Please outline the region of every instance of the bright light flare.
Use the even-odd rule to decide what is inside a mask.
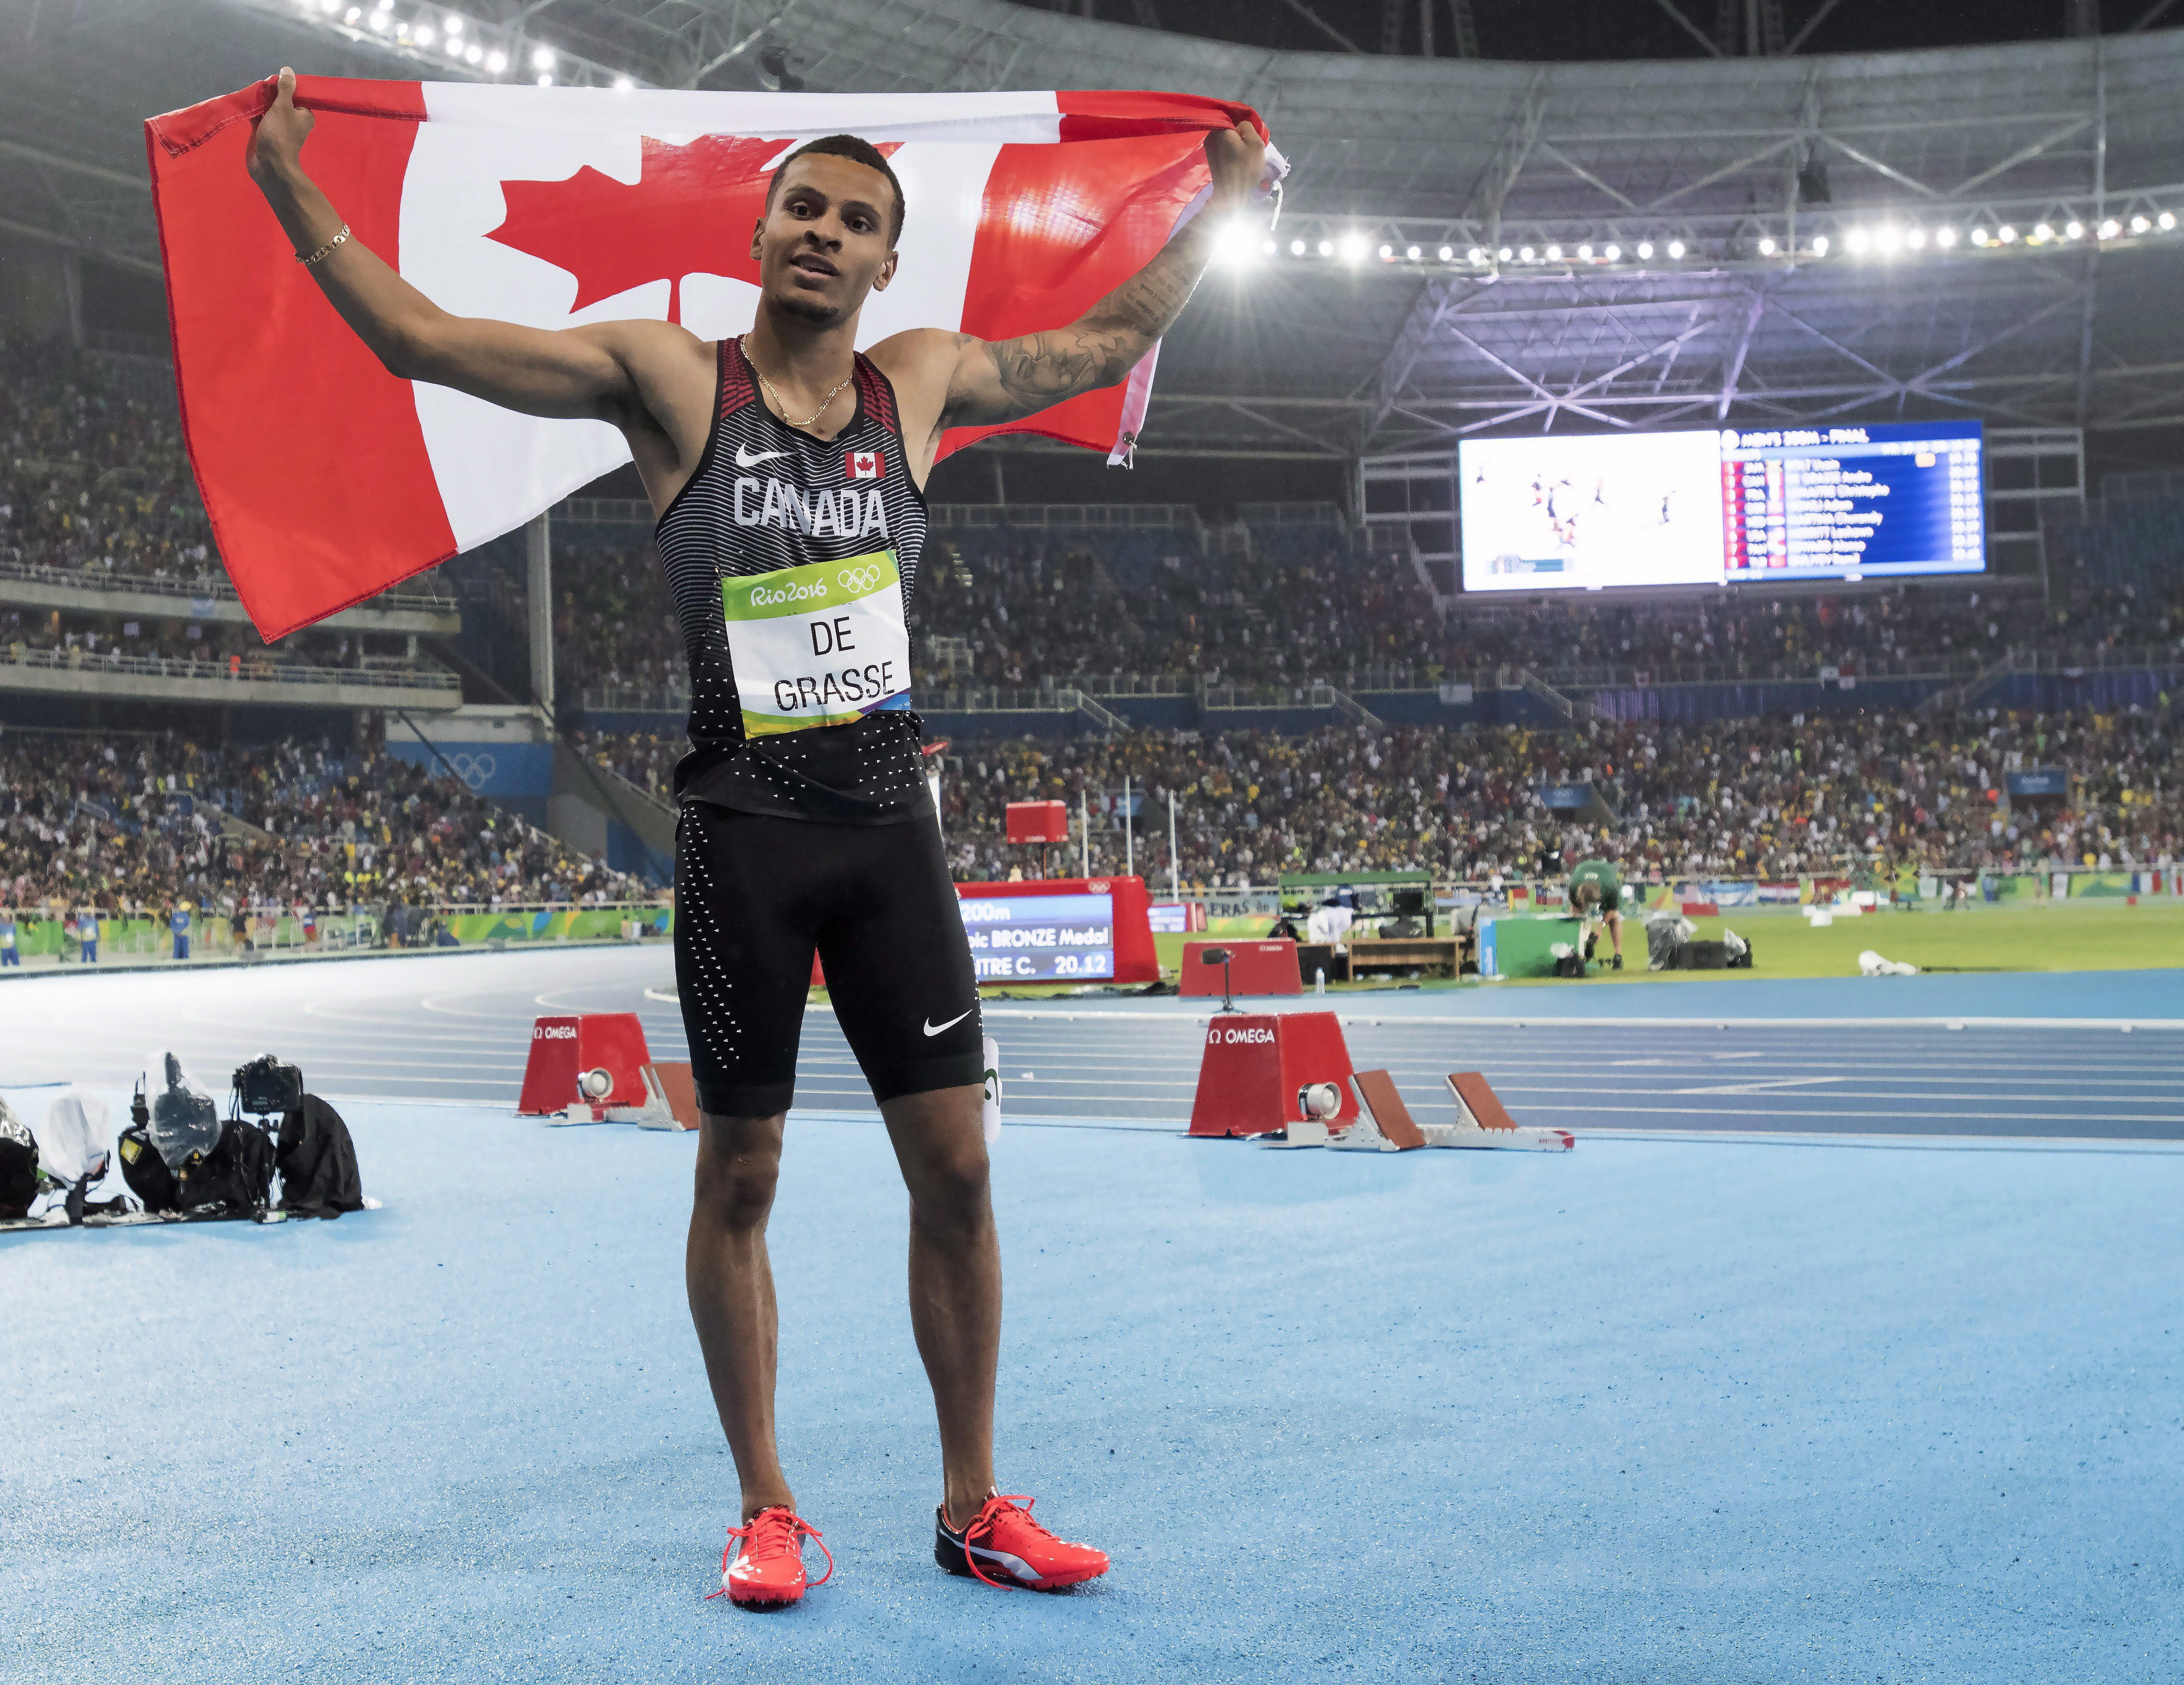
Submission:
[[[1680,260],[1685,256],[1686,248],[1683,242],[1680,240],[1671,240],[1667,248],[1667,255],[1673,260]]]

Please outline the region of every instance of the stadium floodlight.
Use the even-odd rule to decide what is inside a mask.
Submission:
[[[531,57],[531,64],[533,69],[539,71],[550,71],[555,64],[556,56],[553,49],[542,46],[534,50]]]
[[[1511,261],[1514,254],[1512,248],[1507,246],[1503,246],[1499,248],[1497,254],[1498,260],[1504,263]]]
[[[2036,225],[2030,237],[2034,243],[2045,243],[2052,241],[2056,237],[2053,227],[2043,221]]]
[[[1649,241],[1641,241],[1636,248],[1636,254],[1641,260],[1649,259],[1653,256],[1654,249],[1652,243]]]
[[[1875,236],[1876,247],[1884,254],[1892,254],[1901,249],[1903,242],[1902,232],[1892,225],[1882,225]]]
[[[369,20],[370,26],[376,31],[384,32],[389,28],[391,21],[390,14],[385,11],[376,11],[372,14]]]
[[[2017,232],[2013,225],[2004,224],[1997,230],[1997,237],[2002,244],[2013,244],[2017,237]]]
[[[1378,255],[1384,261],[1392,260],[1394,256],[1394,249],[1391,245],[1384,243],[1379,247]]]
[[[498,50],[487,54],[485,60],[485,69],[492,75],[499,75],[506,70],[509,62],[506,54]]]
[[[1685,243],[1679,239],[1670,241],[1667,248],[1667,255],[1672,259],[1681,259],[1685,254]]]
[[[1772,256],[1776,249],[1776,243],[1771,236],[1763,236],[1758,243],[1758,249],[1763,256]]]
[[[1550,244],[1546,248],[1545,255],[1547,261],[1557,263],[1563,260],[1563,252],[1559,244]]]
[[[1936,246],[1944,249],[1953,248],[1958,237],[1953,228],[1944,226],[1936,231],[1934,237]]]
[[[554,86],[554,78],[550,73],[541,73],[536,79],[536,86],[544,89]]]
[[[1466,254],[1467,261],[1474,265],[1483,265],[1487,260],[1486,254],[1483,248],[1474,247],[1468,249]]]
[[[1518,254],[1519,261],[1527,264],[1534,263],[1535,257],[1535,248],[1528,245],[1519,248]]]
[[[361,15],[361,8],[351,7],[343,14],[343,23],[354,26]]]
[[[1270,237],[1263,240],[1262,247],[1262,254],[1269,257],[1278,254],[1278,243]]]
[[[1240,269],[1249,265],[1257,254],[1255,230],[1246,222],[1240,220],[1228,222],[1217,232],[1215,242],[1215,255],[1231,267]]]
[[[1926,243],[1926,235],[1923,228],[1914,226],[1905,232],[1904,238],[1906,245],[1912,250],[1923,250]]]
[[[1621,249],[1618,244],[1611,243],[1604,248],[1603,255],[1607,262],[1613,263],[1620,261],[1622,255]]]
[[[1982,226],[1975,226],[1970,232],[1970,242],[1975,246],[1983,248],[1989,243],[1990,237],[1986,229]]]
[[[445,42],[445,50],[451,58],[460,60],[464,58],[465,51],[465,43],[458,37],[449,37]]]
[[[2073,220],[2065,225],[2064,234],[2069,240],[2075,241],[2082,238],[2085,232],[2082,223]]]
[[[2164,232],[2173,231],[2176,226],[2177,219],[2173,212],[2164,210],[2156,219],[2157,226]]]
[[[1299,238],[1291,240],[1289,249],[1291,255],[1295,257],[1303,257],[1307,250],[1306,242]]]
[[[1814,237],[1811,243],[1811,251],[1814,257],[1825,257],[1830,248],[1830,241],[1825,234]]]
[[[2148,232],[2151,226],[2150,220],[2142,215],[2132,216],[2130,225],[2131,231],[2135,235],[2142,235]]]
[[[1407,247],[1406,255],[1408,261],[1416,262],[1421,259],[1422,254],[1421,248],[1415,244]]]
[[[1351,232],[1342,237],[1338,251],[1342,260],[1353,265],[1363,261],[1368,248],[1365,238],[1358,233]]]
[[[1334,255],[1335,248],[1334,242],[1327,239],[1323,239],[1318,243],[1317,252],[1321,258],[1330,258]]]
[[[1867,250],[1869,242],[1868,234],[1862,229],[1852,229],[1846,235],[1846,248],[1853,254],[1862,254]]]
[[[2120,226],[2114,219],[2108,219],[2101,224],[2098,230],[2098,237],[2103,240],[2112,239],[2117,237],[2120,230]]]
[[[412,31],[410,39],[420,48],[428,48],[433,45],[437,37],[435,33],[430,27],[420,26]]]
[[[1444,245],[1438,248],[1437,256],[1440,261],[1446,263],[1453,261],[1455,255],[1454,248]]]
[[[464,20],[460,16],[450,14],[444,21],[444,32],[450,36],[458,36],[463,32]]]
[[[632,91],[635,85],[632,78],[626,75],[616,76],[610,84],[615,92],[627,92]]]
[[[1580,261],[1587,262],[1592,261],[1594,255],[1593,248],[1590,243],[1581,243],[1577,248],[1577,257]]]
[[[483,47],[474,42],[465,50],[465,56],[466,62],[474,65],[480,64],[484,57]]]

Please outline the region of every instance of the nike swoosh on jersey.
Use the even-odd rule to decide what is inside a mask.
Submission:
[[[739,444],[736,449],[735,460],[738,466],[746,468],[770,460],[785,458],[788,453],[778,450],[747,455],[744,447]]]
[[[971,1015],[971,1011],[976,1008],[968,1010],[938,1026],[934,1026],[928,1018],[923,1023],[923,1034],[928,1037],[939,1035]]]

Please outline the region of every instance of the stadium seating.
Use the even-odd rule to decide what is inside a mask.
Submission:
[[[136,908],[187,900],[202,908],[277,906],[346,907],[359,903],[497,906],[651,900],[651,886],[577,854],[455,782],[390,756],[293,739],[214,750],[164,734],[12,732],[0,738],[0,906]]]

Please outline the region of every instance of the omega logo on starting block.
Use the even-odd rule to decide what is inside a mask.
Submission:
[[[577,1039],[577,1031],[574,1024],[556,1024],[542,1022],[534,1026],[534,1039]]]
[[[1224,1033],[1217,1027],[1209,1030],[1208,1045],[1219,1045],[1225,1040],[1227,1044],[1253,1043],[1273,1044],[1277,1040],[1273,1029],[1263,1027],[1228,1030]]]

